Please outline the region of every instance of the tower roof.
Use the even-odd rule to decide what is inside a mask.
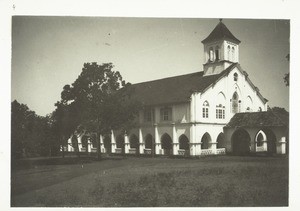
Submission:
[[[226,26],[225,23],[224,25],[221,18],[220,21],[216,27],[214,29],[209,35],[209,36],[202,41],[203,44],[213,41],[225,39],[236,43],[239,44],[241,41],[236,38],[229,30]]]

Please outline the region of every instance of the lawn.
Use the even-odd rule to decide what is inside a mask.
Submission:
[[[161,158],[138,158],[130,157],[122,158],[114,157],[105,159],[101,161],[96,161],[86,158],[60,158],[21,160],[13,164],[11,175],[11,206],[24,207],[30,206],[47,207],[220,207],[243,206],[288,206],[288,157],[259,157],[251,156],[247,157],[229,156],[212,156],[195,159]]]

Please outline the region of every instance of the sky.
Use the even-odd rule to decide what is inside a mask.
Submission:
[[[11,100],[16,100],[23,103],[40,115],[50,114],[55,108],[54,103],[60,100],[60,94],[64,85],[73,83],[81,72],[84,62],[113,63],[115,71],[119,71],[125,80],[131,83],[135,83],[195,72],[202,71],[204,61],[202,40],[206,38],[218,23],[220,19],[190,18],[127,18],[105,17],[81,17],[67,16],[63,17],[31,16],[12,16],[12,55],[11,78]],[[269,100],[269,105],[283,107],[289,111],[289,88],[285,86],[283,79],[285,73],[289,73],[289,63],[285,57],[289,54],[290,20],[270,19],[223,19],[223,22],[234,35],[240,40],[240,65],[248,73],[251,80],[260,90],[261,94]]]

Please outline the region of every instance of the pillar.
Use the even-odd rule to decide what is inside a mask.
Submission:
[[[190,130],[190,155],[192,156],[196,156],[201,155],[201,142],[197,143],[196,136],[196,125],[194,124],[192,124]]]
[[[211,142],[211,146],[212,154],[217,154],[217,142],[215,141],[213,142]]]
[[[173,144],[173,155],[178,155],[179,146],[178,139],[176,131],[175,123],[172,123],[172,128]]]
[[[113,153],[117,152],[115,151],[116,147],[116,143],[114,133],[112,129],[111,132],[111,152]]]
[[[77,136],[78,144],[78,149],[80,153],[82,149],[82,144],[81,140],[82,138],[82,134],[81,136]]]
[[[90,138],[88,138],[87,143],[87,150],[90,154],[91,150],[91,143]]]
[[[154,124],[155,134],[155,143],[156,147],[155,148],[155,154],[157,155],[162,153],[160,153],[161,149],[161,145],[158,132],[157,124]]]
[[[105,153],[106,151],[104,146],[103,137],[101,134],[99,138],[100,138],[100,149],[101,153]]]
[[[281,137],[281,138],[278,144],[277,149],[277,154],[286,154],[286,137]]]
[[[140,154],[144,154],[145,145],[144,142],[142,133],[142,129],[140,127],[139,130],[139,150]]]
[[[124,136],[125,150],[125,154],[129,154],[130,145],[128,136],[125,132]]]
[[[68,140],[68,150],[67,148],[68,152],[74,151],[71,149],[73,148],[72,145],[72,141],[70,137]]]

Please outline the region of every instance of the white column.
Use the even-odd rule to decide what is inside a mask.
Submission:
[[[103,140],[103,136],[101,134],[99,138],[100,140],[100,149],[101,153],[105,153],[106,152],[105,149]]]
[[[195,134],[194,125],[193,123],[190,128],[190,154],[191,156],[195,156],[196,154],[195,155],[195,150],[194,141],[195,143],[194,136],[195,136],[194,132]]]
[[[90,138],[88,138],[87,143],[87,148],[88,152],[91,152],[91,143]]]
[[[194,106],[194,92],[191,96],[190,105],[190,121],[193,122],[195,121],[195,117]]]
[[[82,136],[81,134],[81,136],[77,136],[78,144],[78,148],[79,152],[81,152],[82,146],[82,141],[81,143]]]
[[[216,138],[217,134],[213,133],[211,133],[211,138],[210,149],[212,150],[212,154],[217,154],[217,140],[216,142],[217,136]]]
[[[125,154],[128,154],[129,153],[130,145],[128,136],[125,132],[124,136],[125,148]]]
[[[155,153],[156,155],[160,154],[161,147],[161,143],[160,143],[158,131],[157,124],[154,124],[155,130],[155,147],[156,145],[155,150],[156,152]]]
[[[71,138],[69,138],[68,141],[68,152],[74,151],[72,150],[72,148],[73,150]]]
[[[212,154],[217,154],[217,142],[211,142],[211,146]]]
[[[139,130],[139,150],[140,154],[144,154],[145,145],[144,142],[142,133],[142,129],[140,127]]]
[[[173,144],[173,155],[178,155],[179,146],[178,139],[176,131],[175,123],[172,123],[172,128]]]
[[[114,133],[112,129],[111,132],[111,152],[113,153],[117,152],[115,151],[116,147],[116,143]]]
[[[190,155],[195,156],[201,155],[201,144],[200,140],[198,143],[196,137],[197,137],[196,134],[196,125],[194,124],[191,125],[190,134]]]
[[[277,148],[277,154],[286,154],[286,137],[281,137],[281,138],[278,144],[279,146]]]

